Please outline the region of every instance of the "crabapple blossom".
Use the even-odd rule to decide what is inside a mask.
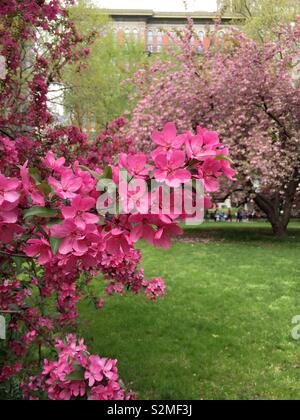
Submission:
[[[159,182],[165,182],[168,186],[176,188],[183,184],[187,182],[191,179],[191,174],[184,166],[186,159],[185,155],[182,151],[178,150],[173,151],[168,153],[160,153],[154,157],[154,161],[156,169],[154,169],[154,175],[155,179]]]
[[[55,346],[58,350],[58,354],[57,361],[51,362],[45,360],[42,374],[31,378],[29,384],[23,384],[23,390],[25,395],[28,399],[39,400],[41,390],[45,393],[50,400],[59,400],[63,401],[80,399],[93,400],[124,400],[135,399],[135,395],[131,392],[127,392],[120,380],[117,368],[117,361],[112,359],[104,358],[90,354],[83,340],[77,340],[76,336],[72,335],[68,335],[65,342],[58,338]]]
[[[76,197],[76,194],[81,187],[82,185],[82,180],[80,177],[76,177],[73,172],[74,171],[69,170],[65,170],[62,174],[61,180],[59,181],[52,177],[49,178],[49,185],[53,187],[57,196],[64,199],[71,199]]]
[[[38,257],[38,260],[37,260],[40,265],[44,265],[52,260],[53,256],[53,255],[50,244],[49,243],[45,238],[35,239],[34,238],[28,240],[26,248],[24,250],[25,254],[30,257]]]

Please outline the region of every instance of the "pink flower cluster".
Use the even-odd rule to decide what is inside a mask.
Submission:
[[[187,182],[193,177],[203,180],[205,189],[208,193],[218,191],[220,187],[217,179],[224,175],[232,180],[236,173],[231,167],[230,162],[226,159],[229,155],[229,150],[221,145],[219,137],[216,132],[209,131],[201,127],[197,127],[197,132],[195,136],[191,131],[177,136],[176,124],[172,123],[167,123],[162,132],[154,132],[152,135],[152,141],[159,147],[152,152],[152,154],[156,168],[154,171],[154,177],[159,182],[166,182],[167,185],[175,188]],[[198,174],[194,174],[188,169],[192,167]],[[219,156],[221,160],[216,160]]]
[[[23,229],[17,224],[19,212],[18,208],[20,196],[20,181],[16,178],[10,178],[6,177],[0,173],[0,241],[4,244],[9,244],[12,240],[15,234],[23,232]]]
[[[28,289],[22,287],[21,282],[16,280],[12,281],[8,280],[4,280],[0,285],[0,309],[7,312],[10,308],[15,307],[19,308],[20,310],[26,307],[26,298],[32,294]]]
[[[235,176],[227,159],[228,149],[223,148],[216,133],[199,128],[196,135],[189,132],[177,136],[175,124],[169,123],[161,133],[153,133],[153,139],[159,147],[149,156],[142,154],[121,154],[118,166],[111,165],[111,170],[105,170],[117,183],[121,178],[121,171],[125,168],[133,179],[145,181],[147,185],[154,179],[159,182],[155,190],[145,191],[140,198],[139,212],[131,213],[132,205],[127,203],[128,214],[114,214],[98,215],[96,203],[104,193],[97,190],[97,181],[104,176],[102,168],[96,167],[92,170],[82,166],[78,162],[68,165],[65,157],[57,158],[52,151],[48,152],[39,168],[30,168],[26,161],[12,179],[0,173],[0,238],[4,261],[14,254],[29,258],[42,269],[34,272],[31,283],[22,284],[6,281],[0,283],[3,293],[0,300],[0,310],[6,310],[12,302],[21,310],[16,321],[9,326],[20,339],[11,341],[10,350],[18,358],[25,355],[33,346],[50,340],[54,331],[75,322],[78,315],[77,304],[91,280],[101,273],[108,284],[105,290],[107,295],[122,294],[127,290],[137,293],[143,291],[150,301],[165,296],[166,288],[162,278],[146,279],[144,270],[140,268],[141,252],[135,249],[135,244],[142,239],[157,247],[170,247],[172,236],[183,233],[178,223],[189,215],[171,209],[168,214],[161,210],[161,186],[166,185],[172,187],[180,186],[192,179],[203,179],[209,192],[214,184],[219,189],[218,179],[224,174],[229,177]],[[75,338],[70,338],[67,346],[63,347],[58,362],[45,365],[43,382],[40,378],[32,382],[32,391],[39,380],[51,399],[68,399],[85,397],[89,399],[125,399],[124,391],[120,387],[114,361],[87,355],[83,343],[75,344]],[[55,298],[56,311],[51,318],[45,318],[42,308],[34,308],[35,294],[30,289],[37,287],[40,299]],[[74,381],[71,377],[77,369],[84,370],[83,379]],[[96,308],[102,308],[105,300],[92,296]],[[10,299],[9,285],[21,290],[14,294],[15,300]],[[160,209],[157,214],[151,214],[151,205]],[[120,188],[129,188],[125,179]],[[120,204],[123,198],[121,189],[119,191]],[[14,272],[7,270],[7,276],[11,276]],[[73,360],[70,365],[67,356]]]
[[[42,374],[31,379],[29,383],[23,385],[24,392],[28,399],[40,399],[41,391],[45,394],[47,399],[54,400],[128,400],[135,399],[135,395],[131,392],[127,392],[125,388],[120,380],[117,368],[117,361],[112,359],[104,358],[90,354],[83,340],[79,340],[73,335],[68,335],[65,341],[58,339],[55,346],[58,350],[58,356],[57,361],[50,362],[45,360]]]
[[[164,296],[165,294],[165,285],[164,281],[160,278],[155,278],[154,280],[145,283],[147,286],[145,291],[146,295],[151,299],[149,300],[156,300],[158,296]]]

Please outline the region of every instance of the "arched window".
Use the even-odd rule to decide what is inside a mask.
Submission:
[[[112,29],[112,30],[111,34],[113,43],[116,44],[118,41],[118,34],[116,30],[117,29]]]
[[[157,50],[159,53],[162,49],[163,43],[163,35],[162,31],[158,31],[157,36]]]
[[[147,48],[148,52],[152,53],[153,51],[153,33],[152,31],[148,31],[147,40]]]
[[[139,34],[137,29],[134,29],[133,32],[133,41],[135,45],[138,45],[139,38]]]
[[[169,33],[171,34],[168,36],[168,43],[170,46],[174,45],[174,38],[176,38],[176,35],[174,31],[170,31]]]
[[[218,32],[219,45],[222,47],[224,46],[224,37],[225,35],[223,31],[219,31],[221,32]]]
[[[203,45],[204,37],[204,33],[203,31],[199,31],[198,34],[198,38],[200,43],[198,49],[199,52],[203,52],[203,48],[204,50]]]
[[[130,40],[130,31],[127,27],[127,29],[125,29],[125,38],[127,42]]]
[[[193,48],[195,45],[195,38],[196,37],[192,36],[190,42],[190,44]]]

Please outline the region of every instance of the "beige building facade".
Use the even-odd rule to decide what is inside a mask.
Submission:
[[[222,37],[235,18],[235,22],[243,18],[234,16],[223,16],[220,21],[218,39],[212,41],[210,34],[215,25],[216,20],[218,17],[215,13],[203,12],[195,12],[191,13],[185,12],[157,12],[150,10],[108,10],[108,14],[112,17],[112,27],[118,42],[123,43],[128,40],[144,44],[146,51],[150,53],[160,52],[162,48],[167,47],[173,38],[168,34],[176,31],[181,30],[186,26],[188,17],[193,19],[195,31],[195,36],[192,41],[197,49],[209,48],[212,42],[218,42]]]

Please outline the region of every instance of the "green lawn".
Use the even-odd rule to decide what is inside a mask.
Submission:
[[[108,297],[105,309],[97,314],[88,304],[81,303],[82,334],[87,337],[93,352],[118,358],[121,377],[137,392],[139,399],[300,399],[300,343],[291,338],[292,318],[300,313],[300,224],[292,224],[289,238],[282,241],[274,239],[267,224],[243,225],[216,224],[212,223],[198,229],[188,228],[184,239],[177,240],[171,250],[155,250],[143,245],[145,270],[148,277],[161,276],[167,281],[168,293],[165,299],[157,303],[149,303],[143,296]]]

